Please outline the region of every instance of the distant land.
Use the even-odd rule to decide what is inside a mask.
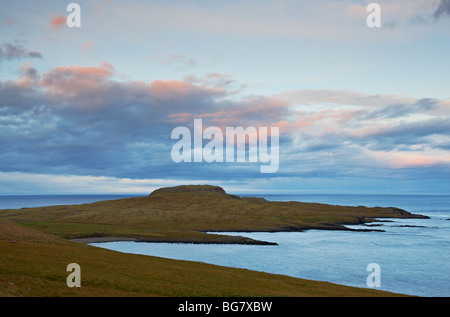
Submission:
[[[428,218],[394,207],[339,206],[315,203],[268,201],[263,198],[244,197],[228,194],[222,187],[209,185],[182,185],[157,189],[148,196],[128,198],[104,201],[87,204],[1,210],[0,216],[14,222],[46,233],[81,242],[94,242],[128,240],[150,242],[203,243],[252,244],[274,244],[269,241],[258,241],[246,237],[226,235],[226,232],[256,232],[304,231],[309,229],[330,230],[354,230],[345,226],[372,222],[377,218]],[[375,229],[360,229],[366,231],[382,231]],[[206,232],[223,232],[223,234],[211,234]]]
[[[177,297],[268,297],[322,297],[387,297],[404,295],[372,289],[352,287],[279,275],[189,261],[174,260],[157,257],[122,253],[96,247],[81,242],[127,240],[161,242],[272,244],[243,237],[227,236],[225,231],[293,231],[313,229],[334,230],[350,230],[344,225],[370,222],[379,217],[388,218],[426,218],[394,207],[388,208],[346,207],[312,203],[290,202],[273,202],[260,198],[241,197],[228,194],[220,187],[207,185],[185,185],[155,190],[148,196],[104,201],[88,204],[0,210],[0,296],[52,297],[61,296],[97,297],[152,296]],[[67,273],[66,266],[73,262],[78,263],[82,269],[81,287],[70,288],[66,284]],[[221,231],[225,234],[208,234],[207,231]]]

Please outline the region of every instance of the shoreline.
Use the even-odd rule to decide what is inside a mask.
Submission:
[[[203,193],[199,194],[163,192],[146,197],[138,197],[76,205],[63,205],[2,211],[0,216],[26,227],[13,231],[15,235],[22,234],[24,241],[31,242],[26,226],[32,232],[42,231],[62,239],[55,239],[55,247],[48,248],[48,243],[10,245],[11,249],[20,246],[33,251],[40,247],[44,250],[54,250],[59,257],[62,250],[68,250],[67,260],[72,262],[75,254],[80,258],[79,263],[91,263],[87,253],[97,254],[102,259],[107,257],[111,261],[94,261],[114,268],[110,270],[99,268],[100,273],[112,271],[119,272],[118,267],[129,271],[129,262],[125,257],[145,262],[158,261],[169,263],[170,258],[148,257],[133,257],[129,255],[119,255],[115,252],[110,254],[103,252],[101,243],[114,242],[170,243],[166,246],[178,244],[181,249],[196,245],[221,245],[226,249],[234,245],[269,245],[282,247],[281,239],[278,243],[268,241],[277,239],[269,234],[247,238],[252,233],[297,233],[320,230],[339,231],[353,239],[354,235],[349,232],[383,232],[390,231],[381,222],[394,222],[409,218],[429,219],[428,216],[413,214],[405,210],[394,207],[341,206],[317,203],[287,202],[274,202],[257,199],[245,198],[239,199],[223,193]],[[142,270],[138,264],[136,282],[131,280],[132,290],[136,289],[135,284],[141,280]],[[166,276],[171,276],[160,268],[166,266],[154,264],[164,277],[162,289],[166,286]],[[182,267],[177,273],[186,271],[186,266],[191,264],[174,260],[173,264]],[[270,254],[281,248],[249,248]],[[125,261],[115,261],[116,256],[123,256]],[[192,290],[192,284],[189,279],[188,290]],[[200,275],[187,273],[188,277]],[[148,275],[153,279],[154,270]],[[53,257],[44,257],[47,261]],[[233,286],[237,279],[232,279]],[[39,264],[41,260],[32,262]],[[195,284],[200,282],[194,278]],[[235,286],[230,290],[235,292]],[[204,246],[209,250],[210,246]]]
[[[310,230],[339,231],[370,232],[385,232],[385,230],[379,229],[367,229],[363,228],[359,229],[349,228],[343,225],[334,224],[330,224],[330,226],[289,227],[284,229],[268,230],[258,230],[238,229],[230,231],[231,230],[203,230],[199,231],[207,234],[210,232],[223,234],[223,238],[214,240],[198,239],[152,239],[144,238],[144,239],[136,237],[90,236],[79,238],[72,238],[67,240],[75,242],[88,244],[92,243],[115,242],[132,242],[155,243],[168,243],[191,244],[222,244],[257,245],[278,245],[277,243],[268,241],[256,240],[242,236],[230,236],[225,234],[228,232],[250,233],[255,232],[268,232],[272,233],[283,232],[304,232]],[[392,220],[381,220],[373,219],[372,221],[363,222],[356,224],[370,226],[370,222],[394,221]],[[429,218],[426,216],[416,215],[410,218]],[[353,222],[347,225],[355,225]]]
[[[187,239],[183,240],[179,239],[145,239],[126,237],[90,237],[67,239],[74,242],[89,244],[92,243],[117,242],[130,242],[153,243],[162,243],[195,244],[227,244],[231,245],[235,244],[242,245],[271,245],[273,246],[278,245],[277,243],[252,239],[247,237],[235,236],[224,236],[224,240],[215,240],[215,241],[196,239]]]
[[[243,197],[227,194],[222,187],[209,185],[183,185],[157,189],[147,196],[104,201],[77,205],[63,205],[15,210],[4,210],[0,214],[9,219],[22,223],[30,223],[34,227],[73,241],[83,243],[93,243],[125,241],[160,243],[213,244],[277,245],[277,243],[252,239],[248,237],[236,235],[227,235],[227,232],[303,232],[307,230],[331,230],[369,232],[385,232],[380,228],[349,228],[348,226],[365,225],[383,218],[397,219],[408,218],[428,218],[427,216],[417,215],[396,207],[376,207],[331,205],[320,203],[306,203],[295,201],[268,201],[264,198],[250,197]]]

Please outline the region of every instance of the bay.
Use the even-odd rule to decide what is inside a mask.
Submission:
[[[366,280],[370,272],[366,267],[371,263],[378,263],[381,269],[381,290],[421,296],[436,297],[450,297],[450,199],[449,195],[359,195],[309,194],[307,195],[252,195],[270,200],[287,201],[317,202],[336,205],[393,206],[430,217],[430,219],[398,219],[391,222],[381,222],[373,223],[378,227],[358,226],[350,226],[351,228],[382,229],[386,232],[363,232],[311,230],[304,232],[256,233],[226,233],[247,236],[254,239],[277,242],[277,246],[241,245],[216,245],[122,242],[100,243],[92,245],[122,252],[142,254],[176,259],[197,261],[232,267],[236,267],[340,284],[368,288]],[[18,196],[0,196],[0,209],[88,203],[97,201],[140,196],[138,195],[66,195]]]
[[[367,279],[372,272],[367,270],[369,264],[376,263],[380,268],[381,287],[377,289],[398,293],[428,297],[450,297],[450,219],[450,197],[445,195],[322,195],[264,195],[258,196],[270,200],[289,201],[318,202],[338,205],[393,206],[431,217],[428,219],[384,219],[370,224],[378,227],[360,226],[347,226],[350,228],[381,229],[385,232],[328,231],[322,230],[309,230],[305,232],[252,233],[232,232],[226,234],[244,236],[259,240],[277,242],[277,246],[239,245],[214,245],[163,243],[121,242],[97,243],[92,245],[123,252],[202,262],[231,267],[241,268],[314,280],[325,281],[345,285],[368,288]]]

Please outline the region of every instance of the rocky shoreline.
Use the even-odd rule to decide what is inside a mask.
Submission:
[[[90,244],[88,243],[118,242],[126,241],[133,242],[164,243],[202,244],[229,244],[252,245],[278,245],[277,243],[273,242],[257,240],[241,236],[229,236],[225,234],[230,230],[214,230],[213,233],[222,233],[224,234],[223,238],[210,240],[202,239],[163,239],[159,238],[155,239],[126,237],[96,236],[68,239],[75,242]],[[308,230],[336,230],[343,231],[366,232],[385,232],[385,230],[379,229],[370,229],[360,228],[362,229],[349,228],[343,225],[337,224],[329,224],[325,226],[295,227],[287,227],[283,229],[265,230],[241,230],[237,229],[232,231],[233,232],[251,233],[252,232],[269,232],[273,233],[278,232],[304,232]],[[383,226],[379,224],[370,224],[371,221],[363,222],[348,224],[349,225],[365,225],[369,227],[376,226]],[[428,218],[427,216],[415,215],[410,218]],[[208,233],[210,231],[204,230],[200,232]],[[393,220],[384,220],[387,222],[391,222]]]
[[[272,242],[255,240],[248,237],[226,234],[232,232],[302,232],[308,230],[334,230],[367,232],[374,231],[383,232],[382,228],[370,222],[387,221],[382,219],[429,218],[421,215],[416,215],[400,208],[388,207],[344,206],[293,201],[269,201],[263,198],[253,197],[244,197],[228,194],[220,186],[204,185],[180,185],[180,186],[161,188],[154,191],[148,196],[102,201],[87,204],[40,207],[16,210],[4,210],[2,216],[20,223],[38,223],[37,229],[41,228],[46,231],[76,242],[87,243],[95,243],[121,241],[203,244],[236,244],[259,245],[277,245]],[[348,226],[365,225],[356,229]],[[61,231],[62,223],[65,229]]]
[[[75,242],[90,244],[91,243],[116,242],[136,242],[159,243],[172,243],[195,244],[229,244],[252,245],[278,245],[277,243],[265,241],[256,240],[249,238],[245,237],[233,236],[224,236],[224,239],[220,240],[208,241],[210,240],[188,239],[184,240],[180,239],[154,239],[156,240],[149,239],[143,239],[124,237],[89,237],[68,239]]]

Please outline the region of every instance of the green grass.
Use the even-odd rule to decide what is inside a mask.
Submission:
[[[337,206],[312,203],[290,202],[273,202],[255,198],[243,198],[227,194],[219,187],[205,186],[183,186],[157,190],[149,196],[98,202],[89,204],[20,209],[0,211],[0,217],[49,233],[66,238],[76,238],[93,236],[120,237],[129,237],[149,241],[174,241],[227,242],[238,239],[223,235],[207,235],[204,231],[295,231],[307,229],[344,229],[344,224],[355,224],[371,221],[375,218],[406,217],[418,217],[400,209],[375,207],[376,208]]]
[[[134,296],[163,296],[167,297],[184,296],[188,297],[203,296],[209,297],[234,296],[381,296],[401,296],[396,294],[369,289],[351,287],[241,269],[230,268],[195,262],[173,260],[148,256],[121,253],[70,241],[0,219],[0,296],[23,296],[42,297],[71,296],[83,297],[96,296]],[[78,263],[81,268],[81,288],[69,288],[66,284],[66,279],[69,273],[65,269],[69,263]]]
[[[208,243],[253,243],[252,239],[216,234],[208,234],[204,231],[287,231],[307,229],[344,229],[343,224],[355,224],[370,221],[375,218],[406,217],[421,217],[396,208],[384,208],[348,207],[296,202],[271,202],[258,198],[243,198],[225,193],[221,187],[206,186],[184,186],[157,190],[149,196],[99,202],[88,204],[5,210],[0,210],[0,296],[324,296],[397,296],[395,294],[369,289],[350,287],[277,275],[186,261],[180,261],[140,255],[125,254],[74,242],[66,239],[90,237],[125,237],[147,241],[195,242]],[[82,288],[66,287],[67,265],[74,262],[81,265]]]

